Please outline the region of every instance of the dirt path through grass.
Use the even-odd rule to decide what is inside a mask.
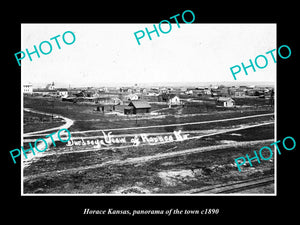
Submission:
[[[132,164],[142,164],[147,162],[169,158],[197,153],[211,151],[228,148],[229,147],[234,147],[254,145],[256,144],[268,142],[273,142],[273,139],[266,139],[268,140],[248,141],[240,142],[232,144],[226,144],[211,146],[204,147],[200,147],[172,152],[164,153],[160,153],[155,155],[138,157],[133,158],[129,158],[121,160],[113,160],[102,163],[92,165],[66,169],[64,170],[59,170],[32,175],[27,176],[23,178],[23,181],[26,181],[30,179],[35,179],[40,177],[49,176],[53,176],[71,173],[77,173],[75,172],[91,169],[95,169],[103,167],[112,166],[118,166]]]
[[[61,129],[67,129],[73,125],[74,122],[75,121],[68,118],[64,117],[60,115],[53,114],[53,115],[63,119],[66,123],[60,126],[53,128],[41,130],[39,131],[31,132],[24,134],[23,133],[23,137],[29,136],[33,134],[43,133],[46,132],[53,131],[57,131]],[[22,162],[23,168],[29,166],[33,157],[37,157],[42,155],[45,153],[37,151],[34,147],[35,155],[34,155],[30,152],[28,152],[27,156],[27,160],[23,160]],[[36,113],[46,115],[52,115],[51,113],[40,112],[40,111],[24,108],[24,111]],[[48,137],[43,139],[47,142],[47,144],[49,147],[52,143],[51,137]],[[38,149],[45,149],[45,145],[44,142],[40,142],[37,146]],[[54,135],[52,135],[54,142],[58,140],[59,140],[57,134],[57,133]]]
[[[246,119],[259,117],[268,116],[274,115],[274,113],[268,113],[266,114],[261,114],[248,116],[238,117],[223,119],[207,121],[193,122],[184,123],[172,124],[157,125],[151,126],[136,127],[118,128],[107,129],[95,130],[77,131],[72,132],[73,134],[80,133],[101,132],[99,131],[103,131],[123,130],[142,129],[150,128],[169,127],[177,126],[194,125],[199,124],[214,123],[227,121],[240,120]]]
[[[42,112],[36,110],[25,108],[22,110],[29,112],[45,115],[52,116],[52,115],[60,118],[64,120],[66,123],[58,127],[37,131],[25,133],[23,135],[24,137],[29,136],[33,134],[45,133],[46,132],[57,130],[59,130],[63,128],[67,129],[73,125],[74,122],[75,121],[66,117],[60,116],[62,115],[48,113]]]

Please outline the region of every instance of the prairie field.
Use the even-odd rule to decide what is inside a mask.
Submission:
[[[77,104],[44,98],[32,97],[24,97],[24,109],[33,111],[24,111],[24,147],[28,146],[29,142],[34,143],[35,139],[44,137],[48,134],[57,131],[64,122],[64,117],[73,121],[73,125],[68,128],[72,135],[72,140],[67,143],[56,142],[56,146],[51,146],[39,156],[35,156],[29,161],[24,160],[23,179],[23,186],[24,194],[164,194],[177,194],[188,193],[194,189],[199,189],[232,183],[238,181],[274,176],[274,159],[259,162],[253,161],[251,166],[246,162],[240,173],[236,167],[234,159],[248,154],[253,157],[253,152],[275,141],[274,124],[275,120],[274,107],[270,105],[268,100],[256,98],[246,99],[238,98],[235,108],[211,107],[210,102],[186,107],[178,106],[170,108],[166,105],[151,103],[151,112],[147,114],[133,115],[127,116],[122,113],[124,106],[117,106],[115,112],[103,113],[95,110],[95,106],[88,104]],[[267,185],[260,189],[255,189],[255,193],[274,193],[274,185]],[[45,129],[54,128],[51,132]],[[250,188],[246,193],[252,193]]]

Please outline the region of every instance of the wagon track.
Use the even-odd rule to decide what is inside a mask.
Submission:
[[[268,140],[245,141],[238,142],[227,144],[216,145],[203,147],[199,147],[181,150],[172,151],[172,148],[165,152],[152,155],[146,155],[138,157],[120,159],[116,159],[108,161],[104,160],[95,164],[69,168],[65,168],[61,170],[55,170],[24,176],[24,169],[40,158],[46,156],[54,154],[58,155],[61,154],[68,154],[93,151],[105,150],[105,148],[97,149],[89,148],[91,149],[76,151],[70,151],[52,152],[46,153],[36,156],[30,160],[24,160],[23,163],[23,175],[22,173],[23,182],[27,182],[35,179],[51,177],[58,177],[72,174],[84,171],[104,168],[109,166],[138,165],[142,165],[146,163],[150,163],[155,161],[174,157],[183,156],[205,152],[230,148],[234,148],[240,146],[249,146],[266,142],[270,142],[275,141],[272,139],[266,139]],[[243,181],[232,182],[226,184],[210,186],[208,186],[183,192],[189,194],[214,193],[218,194],[229,193],[236,193],[247,190],[250,190],[254,188],[261,187],[274,183],[274,177],[266,177],[262,178],[250,179]],[[105,129],[102,131],[125,130],[136,130],[141,129],[162,127],[181,126],[197,124],[215,123],[227,121],[241,120],[250,118],[270,116],[274,115],[274,113],[264,114],[247,116],[223,119],[175,124],[160,125],[141,127],[117,128],[109,129]],[[274,124],[274,121],[264,121],[263,123],[242,125],[229,129],[221,129],[211,132],[202,134],[197,131],[187,131],[187,133],[194,133],[199,135],[186,139],[189,140],[196,139],[233,132],[246,129],[268,125]],[[59,129],[57,128],[46,129],[46,130],[27,133],[22,135],[28,141],[30,137],[41,135],[41,133],[48,132],[52,130]],[[71,133],[79,135],[85,133],[89,133],[100,131],[102,130],[87,130],[83,131],[76,131]],[[128,148],[128,146],[121,146],[119,147],[114,147],[115,149]],[[154,135],[162,133],[155,132],[150,134]],[[70,127],[74,121],[67,123]],[[92,138],[90,137],[73,137],[76,138]],[[124,134],[127,136],[136,135],[134,134]],[[101,136],[92,136],[95,138]]]
[[[226,144],[213,146],[201,147],[190,149],[176,151],[172,152],[160,153],[153,155],[130,158],[119,160],[113,160],[95,164],[87,166],[83,166],[61,170],[57,170],[53,171],[45,172],[39,174],[24,176],[23,179],[25,181],[31,179],[33,179],[51,175],[58,175],[74,173],[81,171],[92,169],[96,169],[109,166],[117,166],[137,164],[141,164],[159,160],[167,158],[182,156],[199,153],[217,150],[233,147],[253,145],[264,142],[273,142],[272,138],[267,140],[251,141],[240,142],[233,144]]]
[[[233,183],[228,184],[216,185],[197,189],[193,189],[188,191],[182,192],[185,194],[220,194],[225,193],[223,194],[234,193],[238,193],[242,191],[249,190],[254,189],[252,188],[262,187],[270,184],[274,184],[274,175],[262,178],[260,178],[248,179],[244,181],[233,182]]]
[[[268,122],[257,124],[239,127],[230,129],[226,129],[211,133],[203,134],[197,136],[189,137],[183,141],[186,141],[196,139],[200,139],[206,137],[228,133],[246,129],[248,129],[263,126],[274,124],[273,120],[272,122]],[[50,152],[43,152],[43,154],[36,155],[35,158],[48,156],[51,155],[69,154],[85,152],[97,151],[101,151],[109,149],[113,148],[111,146],[108,147],[94,148],[92,147],[88,149],[80,150],[63,150],[59,152],[58,151]],[[160,145],[169,143],[171,142],[157,142],[159,143],[153,143],[151,144],[147,143],[143,143],[138,146],[153,145]],[[122,149],[131,147],[135,147],[132,143],[131,145],[121,146],[117,146],[113,147],[115,149]],[[137,134],[129,134],[129,136],[139,135]],[[81,137],[77,138],[80,139],[85,139],[87,138]],[[266,140],[258,140],[258,142],[264,141]],[[191,133],[189,132],[182,132],[183,134],[186,133]],[[24,160],[24,162],[28,161],[29,160]],[[156,134],[160,134],[162,133],[158,133]],[[211,146],[214,147],[216,146]]]
[[[230,118],[214,120],[204,121],[191,122],[185,123],[169,124],[155,125],[151,126],[133,127],[118,128],[104,129],[91,130],[79,131],[73,131],[72,134],[95,133],[93,132],[109,131],[134,130],[145,129],[158,128],[167,127],[182,126],[195,125],[213,123],[224,122],[229,121],[242,120],[252,118],[263,117],[268,116],[272,116],[275,114],[273,113],[268,113],[266,114],[259,114],[247,116]],[[52,128],[44,130],[27,133],[24,133],[23,136],[26,137],[39,136],[44,133],[48,131],[59,130],[59,126],[58,128]],[[44,113],[36,111],[31,111],[34,112],[44,114]],[[65,119],[67,118],[63,117],[61,118]]]
[[[83,133],[87,133],[105,131],[112,131],[116,130],[118,131],[123,130],[127,130],[146,129],[153,128],[168,127],[181,126],[194,125],[210,123],[215,123],[228,121],[241,120],[246,119],[259,117],[270,116],[274,115],[274,113],[269,113],[265,114],[261,114],[248,116],[238,117],[223,119],[214,120],[206,121],[191,122],[183,123],[172,124],[156,125],[151,126],[135,127],[120,128],[104,129],[91,130],[81,131],[76,131],[72,132],[72,134]]]

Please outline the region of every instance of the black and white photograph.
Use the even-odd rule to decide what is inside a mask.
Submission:
[[[264,146],[268,146],[276,141],[275,126],[276,117],[274,100],[276,96],[276,59],[272,59],[271,50],[276,50],[276,24],[198,24],[181,22],[179,26],[175,23],[165,23],[160,27],[149,24],[22,24],[21,29],[22,38],[21,49],[29,49],[22,61],[22,97],[23,147],[27,152],[22,161],[22,195],[56,194],[79,195],[272,195],[276,194],[276,153],[268,150],[258,151]],[[140,30],[149,35],[139,39],[133,34]],[[234,71],[242,70],[234,76],[230,68]],[[65,131],[55,134],[61,129],[68,129],[69,133]],[[166,34],[160,31],[172,30]],[[38,50],[34,52],[34,44]]]
[[[14,3],[4,9],[3,18],[2,67],[2,154],[1,161],[3,206],[2,219],[12,223],[20,219],[22,223],[88,224],[117,223],[127,224],[140,219],[143,223],[151,221],[170,224],[174,221],[180,223],[218,224],[225,223],[272,223],[280,219],[293,220],[297,215],[297,192],[298,158],[297,142],[299,118],[297,107],[298,89],[298,57],[296,5],[288,2],[198,2],[193,6],[189,4],[143,2],[131,3],[87,2],[27,3],[23,5]]]

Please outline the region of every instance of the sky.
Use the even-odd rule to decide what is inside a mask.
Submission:
[[[141,29],[146,33],[145,28],[147,27],[149,31],[153,30],[153,24],[66,24],[21,24],[21,51],[34,51],[33,44],[38,48],[41,42],[48,41],[52,44],[52,52],[47,55],[40,54],[40,58],[35,54],[31,55],[32,61],[26,56],[21,62],[21,69],[22,83],[43,84],[54,82],[74,86],[102,86],[108,84],[118,84],[165,83],[176,82],[180,83],[191,82],[212,82],[235,81],[229,68],[237,65],[241,66],[242,61],[245,65],[250,65],[249,58],[253,61],[259,55],[266,55],[269,64],[263,69],[256,68],[256,73],[249,67],[247,77],[243,71],[236,75],[237,81],[246,82],[276,82],[276,65],[270,55],[264,53],[276,48],[276,24],[204,24],[198,23],[186,24],[181,21],[179,29],[176,23],[172,23],[172,30],[166,34],[159,32],[159,38],[155,32],[151,34],[152,40],[148,38],[147,33],[141,40],[139,46],[133,34]],[[72,31],[76,38],[74,44],[66,45],[62,39],[62,35],[67,31]],[[61,49],[58,49],[55,40],[49,40],[57,35]],[[66,40],[71,42],[72,36],[66,35]],[[47,52],[47,44],[43,44],[43,50]],[[168,25],[164,23],[163,30],[168,30]],[[257,62],[263,66],[264,60]]]

